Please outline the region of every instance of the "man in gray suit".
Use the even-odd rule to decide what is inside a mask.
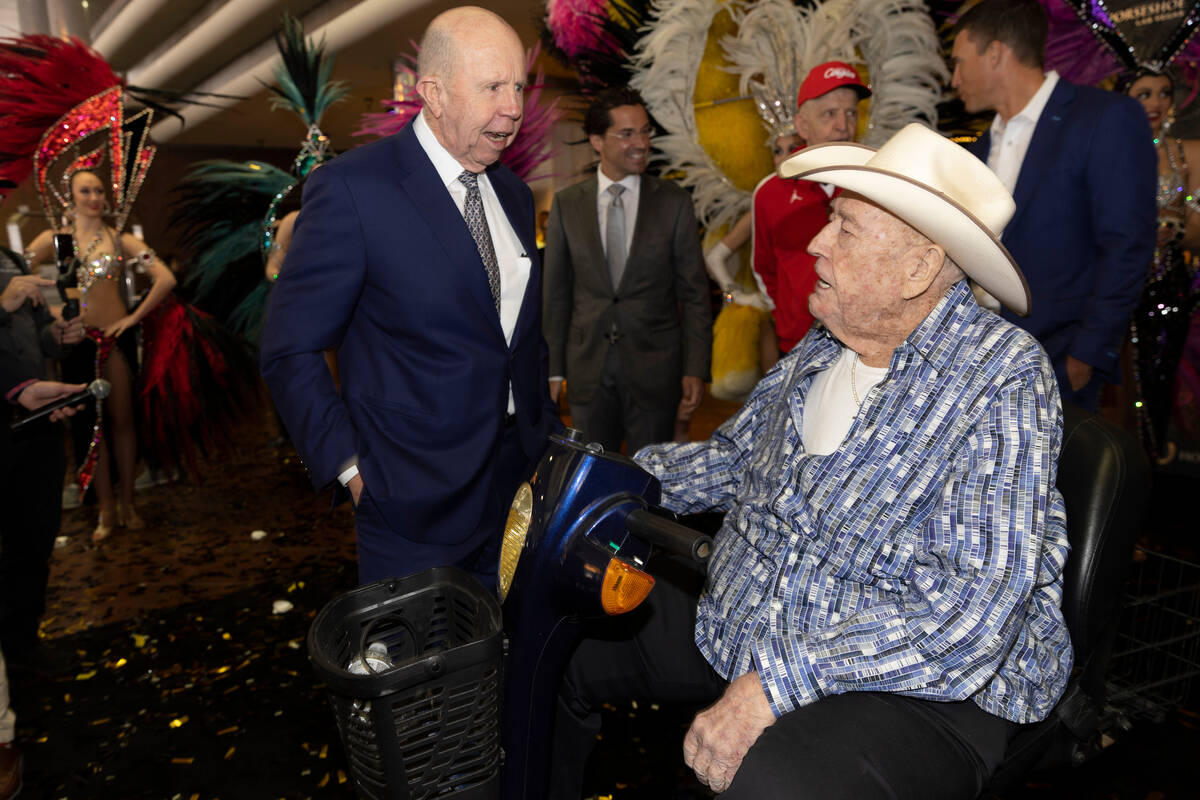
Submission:
[[[585,115],[584,130],[601,160],[596,176],[556,193],[546,233],[544,305],[544,330],[549,349],[550,393],[556,403],[565,378],[574,427],[609,451],[619,451],[623,439],[630,455],[648,443],[672,440],[676,410],[689,413],[699,405],[709,372],[712,336],[708,288],[690,196],[675,184],[644,174],[653,130],[641,96],[629,87],[614,87],[599,93]]]

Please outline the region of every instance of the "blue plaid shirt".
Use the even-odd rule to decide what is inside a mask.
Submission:
[[[695,643],[717,672],[729,680],[755,669],[776,716],[836,693],[878,690],[937,700],[973,699],[985,711],[1022,724],[1045,718],[1065,688],[1074,657],[1061,611],[1062,572],[1069,551],[1063,501],[1054,486],[1062,430],[1060,401],[1052,367],[1033,337],[977,305],[965,283],[960,281],[893,354],[887,377],[867,395],[841,447],[826,456],[807,454],[800,439],[806,396],[815,375],[833,364],[843,347],[819,325],[760,382],[742,409],[703,443],[653,445],[638,452],[637,461],[663,481],[663,504],[678,512],[726,510],[695,621]]]

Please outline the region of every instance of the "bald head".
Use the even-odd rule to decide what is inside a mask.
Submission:
[[[449,10],[439,15],[431,22],[421,43],[417,89],[424,106],[422,115],[438,142],[468,171],[478,173],[497,160],[516,135],[522,117],[526,82],[525,53],[519,38],[513,28],[496,14],[483,8],[468,6]]]
[[[434,18],[429,25],[420,43],[418,58],[418,71],[420,75],[435,75],[447,79],[452,76],[461,54],[471,52],[471,41],[501,41],[506,39],[521,47],[519,38],[515,31],[505,20],[489,10],[475,6],[462,6],[445,11]]]

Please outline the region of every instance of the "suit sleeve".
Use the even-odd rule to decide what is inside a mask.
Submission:
[[[566,344],[570,326],[573,303],[573,267],[563,223],[562,194],[558,193],[553,201],[547,226],[544,260],[543,327],[548,350],[548,362],[549,376],[569,377],[566,372]]]
[[[1106,371],[1113,371],[1129,320],[1138,301],[1145,276],[1153,255],[1157,222],[1157,158],[1145,113],[1135,101],[1120,96],[1120,101],[1109,105],[1099,119],[1087,162],[1088,180],[1082,199],[1089,203],[1093,231],[1095,280],[1091,296],[1069,351],[1071,356]]]
[[[683,334],[683,375],[697,377],[707,382],[711,380],[710,371],[712,347],[712,323],[708,289],[708,280],[701,252],[698,228],[689,196],[684,192],[674,228],[672,252]]]
[[[324,350],[339,346],[365,285],[366,263],[364,239],[357,220],[353,196],[340,173],[328,167],[312,173],[305,186],[302,208],[280,277],[271,293],[261,347],[261,368],[273,400],[318,489],[332,485],[340,472],[356,457],[356,432],[324,360]]]

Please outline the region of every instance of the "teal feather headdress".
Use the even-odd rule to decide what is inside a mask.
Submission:
[[[317,44],[310,38],[306,39],[302,25],[296,18],[285,12],[282,30],[274,37],[281,56],[281,62],[275,72],[276,85],[268,87],[273,93],[272,108],[291,109],[303,119],[309,131],[293,164],[293,172],[300,178],[305,177],[313,166],[334,156],[328,141],[319,126],[321,117],[330,106],[344,98],[349,90],[342,81],[329,81],[333,65],[333,57],[326,57],[324,39]]]
[[[265,282],[263,272],[264,212],[297,181],[289,172],[259,161],[237,162],[222,159],[196,163],[176,188],[169,222],[172,227],[181,231],[180,245],[191,257],[185,285],[195,304],[238,333],[254,340],[265,309]]]
[[[281,56],[270,91],[272,107],[295,111],[308,129],[290,172],[262,162],[209,161],[197,163],[177,187],[170,222],[184,230],[181,246],[189,254],[190,267],[185,283],[197,304],[233,330],[252,340],[256,339],[264,314],[269,285],[262,269],[274,243],[275,223],[282,204],[314,167],[335,155],[319,125],[324,112],[348,93],[344,83],[329,81],[334,59],[326,54],[324,40],[318,43],[305,37],[302,25],[295,17],[285,13],[275,40]]]

